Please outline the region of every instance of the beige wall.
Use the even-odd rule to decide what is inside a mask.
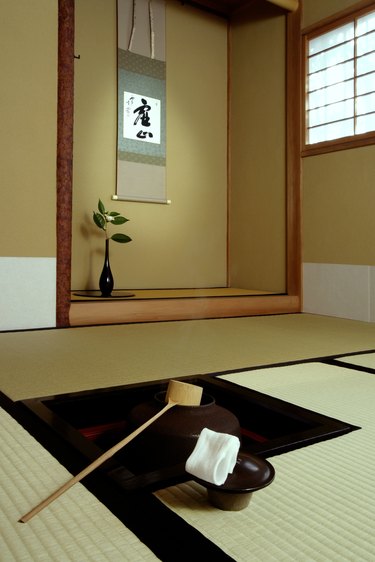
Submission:
[[[0,99],[1,124],[0,129],[0,175],[2,219],[0,242],[0,256],[13,256],[43,257],[56,255],[55,225],[56,221],[56,120],[57,94],[57,0],[39,0],[35,3],[28,0],[0,0],[1,26],[0,35],[1,39],[0,60],[1,76]]]
[[[56,326],[56,131],[57,113],[57,0],[0,0],[0,63],[1,75],[0,98],[0,177],[1,203],[0,268],[0,330],[27,329]]]
[[[122,286],[198,286],[208,284],[225,284],[226,268],[226,28],[223,21],[174,2],[168,2],[167,19],[168,67],[168,159],[168,195],[172,201],[172,206],[110,202],[115,176],[115,97],[107,79],[115,74],[115,48],[112,31],[115,20],[115,0],[77,0],[77,52],[82,58],[76,61],[76,113],[74,179],[73,280],[74,288],[95,287],[102,262],[102,242],[91,222],[91,213],[100,196],[108,206],[125,213],[130,220],[125,230],[135,241],[125,246],[112,244],[112,266]],[[0,0],[2,48],[0,58],[3,78],[0,99],[1,122],[0,143],[2,204],[6,223],[0,238],[0,259],[29,257],[38,261],[27,276],[22,276],[11,262],[11,272],[23,284],[39,287],[39,259],[55,258],[55,199],[57,44],[57,1]],[[276,11],[272,17],[260,19],[253,24],[245,18],[237,23],[233,32],[233,84],[236,88],[233,100],[231,258],[233,283],[267,289],[280,287],[284,278],[282,255],[284,247],[283,213],[284,139],[283,54],[284,34],[283,24]],[[373,230],[375,148],[371,146],[304,158],[302,180],[303,210],[303,260],[312,264],[351,264],[356,267],[375,265]],[[310,25],[354,3],[342,0],[304,0],[304,25]],[[20,283],[12,295],[6,295],[10,317],[14,317],[14,305],[25,288]],[[201,102],[203,98],[216,103],[210,114]],[[267,75],[262,50],[272,63]],[[20,304],[20,314],[24,316],[25,307],[32,298]],[[271,278],[277,280],[274,287],[266,284]],[[50,311],[55,306],[51,292]],[[90,38],[84,29],[94,31]]]
[[[172,201],[171,207],[120,203],[131,221],[127,227],[135,242],[124,247],[112,245],[116,267],[121,261],[126,286],[150,286],[149,273],[154,272],[152,286],[203,285],[214,277],[220,284],[224,282],[225,206],[224,200],[225,120],[216,121],[215,138],[221,139],[213,149],[209,133],[201,144],[193,133],[210,130],[206,120],[211,117],[202,110],[195,82],[196,74],[205,75],[210,68],[208,84],[216,77],[210,92],[221,92],[216,118],[225,105],[225,80],[220,76],[225,64],[225,31],[221,21],[170,2],[167,15],[168,71],[168,101],[182,103],[183,111],[169,104],[168,135],[179,140],[168,144],[168,194]],[[248,18],[245,11],[239,15],[232,30],[232,175],[230,252],[232,285],[282,290],[284,281],[284,175],[284,49],[284,18],[278,9],[263,2],[265,13],[255,20]],[[375,261],[372,227],[375,198],[373,187],[375,148],[371,146],[305,158],[302,163],[303,239],[303,261],[309,263],[372,265]],[[85,214],[93,184],[98,183],[94,200],[102,194],[102,186],[114,176],[115,163],[111,161],[115,137],[107,132],[95,152],[95,132],[89,128],[88,140],[94,143],[83,175],[75,188],[75,197],[82,197],[81,215]],[[303,27],[308,26],[356,3],[351,0],[303,0]],[[75,214],[75,228],[79,228],[84,242],[79,251],[74,253],[75,263],[90,260],[85,265],[91,284],[96,280],[92,260],[101,268],[100,242],[91,234],[85,241],[86,229]],[[193,207],[196,186],[202,187],[202,177],[211,188],[207,192],[206,206]],[[107,115],[114,115],[113,97],[107,92],[108,107],[102,125],[108,126]],[[96,21],[106,21],[103,13],[95,14],[91,1],[90,12]],[[93,43],[105,44],[100,34],[101,26],[95,33]],[[112,10],[106,9],[106,17],[113,21],[115,15],[112,1]],[[199,261],[202,241],[209,245]],[[92,114],[99,116],[98,95]],[[177,128],[187,132],[186,136],[173,135]],[[187,239],[180,250],[173,242]],[[77,157],[74,165],[77,171],[81,161]],[[187,207],[191,215],[187,220],[184,211]],[[107,82],[99,77],[100,87]],[[216,215],[218,200],[222,206]],[[182,115],[189,115],[189,120],[182,120]],[[77,0],[77,10],[83,0]],[[138,239],[143,251],[137,248]],[[152,243],[148,235],[152,229]],[[216,187],[221,197],[216,197]],[[83,24],[88,27],[86,16]]]
[[[72,288],[96,288],[103,261],[103,240],[100,232],[92,223],[92,213],[100,196],[108,209],[123,213],[130,221],[120,229],[134,239],[124,246],[111,242],[111,263],[116,288],[226,286],[227,193],[226,189],[227,95],[227,34],[225,21],[172,1],[167,3],[166,24],[167,62],[167,193],[172,205],[110,201],[115,192],[116,142],[116,69],[115,0],[76,0],[76,51],[82,58],[76,61],[74,163]]]
[[[375,266],[374,229],[373,210],[375,206],[374,180],[375,176],[375,146],[367,146],[303,158],[302,162],[303,286],[303,311],[371,322],[375,322]],[[348,0],[304,0],[303,26],[308,27],[353,5],[364,6],[363,2],[358,3]]]
[[[375,243],[374,220],[375,198],[374,182],[375,174],[375,146],[365,147],[306,158],[303,162],[303,237],[305,262],[368,265],[375,265]]]
[[[375,145],[303,158],[303,261],[319,263],[375,265],[374,222],[373,211],[375,207]],[[338,0],[304,0],[304,24],[309,25],[356,3],[352,1]]]
[[[285,212],[285,29],[286,19],[284,13],[278,8],[260,0],[251,4],[249,9],[240,12],[233,22],[232,34],[231,79],[232,84],[231,159],[231,233],[230,237],[231,283],[236,286],[283,292],[285,288],[285,239],[286,235]]]
[[[72,284],[74,288],[96,287],[102,263],[103,243],[90,218],[100,196],[107,206],[123,212],[130,220],[124,229],[135,241],[125,246],[112,244],[112,265],[118,286],[131,287],[205,286],[226,285],[227,276],[227,30],[225,21],[171,0],[167,2],[167,84],[168,112],[167,185],[171,206],[111,202],[115,181],[115,125],[116,109],[113,77],[116,71],[115,16],[115,0],[76,0],[76,52],[81,58],[75,61],[75,108]],[[0,0],[2,48],[0,54],[3,80],[0,92],[1,127],[0,138],[2,203],[7,222],[0,238],[0,254],[3,286],[2,318],[7,307],[7,319],[0,329],[46,326],[53,324],[55,311],[56,199],[57,18],[57,0]],[[265,246],[271,256],[259,277],[254,276],[254,270],[235,268],[236,281],[253,284],[274,273],[274,266],[280,258]],[[256,181],[252,181],[252,198],[244,199],[255,222],[254,201],[259,197],[258,212],[266,205],[261,189],[256,189],[261,173],[258,167]],[[234,207],[241,208],[241,190],[248,191],[249,184],[237,175]],[[256,245],[250,258],[260,261],[265,245]],[[249,262],[248,238],[245,251],[231,257]],[[237,156],[243,167],[249,153],[245,140],[245,152]],[[279,67],[277,58],[274,81],[271,87],[278,88]],[[279,152],[274,158],[278,170],[282,170]],[[242,147],[241,135],[236,134],[235,146]],[[283,121],[283,113],[277,109],[279,124]],[[278,173],[269,177],[268,188],[275,179]],[[237,57],[247,56],[240,46]],[[282,101],[278,96],[274,113]],[[257,221],[263,235],[267,230]],[[236,252],[242,243],[239,236]],[[251,238],[258,235],[251,229]]]
[[[357,3],[357,1],[351,0],[301,0],[302,8],[302,26],[306,27],[335,14]]]

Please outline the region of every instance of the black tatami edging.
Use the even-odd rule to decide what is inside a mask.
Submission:
[[[133,494],[120,494],[117,486],[98,469],[82,480],[82,484],[101,502],[163,562],[189,562],[200,559],[211,560],[218,562],[233,562],[233,558],[228,555],[210,540],[167,507],[150,492],[144,492]],[[38,422],[0,391],[0,406],[16,420],[22,426],[69,471],[73,474],[79,473],[87,464],[87,459],[77,459],[76,451],[72,451],[63,440],[57,439],[55,434],[46,427],[40,427]]]

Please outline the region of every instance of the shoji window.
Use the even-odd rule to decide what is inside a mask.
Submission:
[[[318,147],[322,150],[335,150],[355,145],[375,143],[375,11],[373,6],[372,11],[352,16],[329,28],[305,36],[305,63],[306,67],[305,94],[305,151],[312,147]]]

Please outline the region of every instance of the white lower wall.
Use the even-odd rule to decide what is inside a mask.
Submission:
[[[303,311],[318,314],[371,322],[375,322],[375,267],[362,265],[303,263]]]
[[[0,331],[12,330],[56,327],[56,258],[0,257]]]
[[[0,257],[0,331],[56,327],[56,258],[48,258]],[[375,322],[375,267],[362,265],[303,263],[303,312],[339,317],[370,322]]]

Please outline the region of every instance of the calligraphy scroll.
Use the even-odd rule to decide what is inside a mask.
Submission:
[[[117,185],[115,198],[120,199],[161,203],[167,203],[165,170],[166,162],[166,81],[165,44],[165,11],[164,0],[118,0],[117,8],[118,36],[118,115],[117,148]]]

